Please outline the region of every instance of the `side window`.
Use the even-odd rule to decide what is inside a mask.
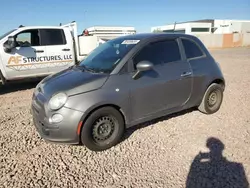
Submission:
[[[16,35],[17,48],[18,47],[24,47],[35,46],[39,46],[40,44],[39,36],[38,31],[39,30],[28,30],[24,31]]]
[[[203,53],[197,45],[197,44],[191,41],[186,39],[182,39],[182,43],[184,47],[185,53],[187,58],[192,58],[199,57],[203,55]]]
[[[134,59],[134,66],[141,61],[145,60],[149,61],[155,65],[157,65],[165,63],[173,62],[181,60],[181,57],[178,44],[176,40],[168,40],[164,41],[152,43],[143,48],[136,56]]]
[[[40,30],[41,34],[41,45],[62,45],[66,44],[66,40],[65,38],[64,31],[61,29],[42,29]]]

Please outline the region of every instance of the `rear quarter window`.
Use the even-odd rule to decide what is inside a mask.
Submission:
[[[185,52],[186,56],[188,59],[193,58],[195,58],[200,57],[204,55],[204,53],[198,45],[194,42],[190,40],[186,39],[182,39],[181,38],[182,42]]]

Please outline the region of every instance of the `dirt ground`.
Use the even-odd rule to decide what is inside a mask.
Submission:
[[[190,111],[169,116],[156,121],[150,125],[140,125],[128,130],[122,142],[109,150],[97,153],[90,151],[83,146],[74,146],[48,143],[39,137],[33,125],[30,113],[31,96],[36,83],[14,84],[4,88],[0,86],[0,187],[141,187],[188,187],[218,187],[222,185],[226,187],[247,187],[247,183],[250,179],[250,48],[238,48],[234,49],[215,50],[211,51],[215,58],[220,64],[226,80],[226,89],[224,95],[224,99],[221,109],[214,115],[205,115],[197,111]]]

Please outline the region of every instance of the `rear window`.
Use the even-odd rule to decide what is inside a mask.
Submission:
[[[42,38],[41,36],[42,41],[41,39],[41,45],[62,45],[66,44],[66,40],[64,35],[64,31],[61,29],[41,29],[40,31]]]
[[[189,60],[189,58],[194,58],[203,56],[203,52],[201,50],[198,45],[190,40],[184,39],[182,39],[182,44],[183,44],[186,56]]]

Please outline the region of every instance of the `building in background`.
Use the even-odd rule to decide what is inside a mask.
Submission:
[[[219,34],[240,33],[250,33],[250,20],[223,20],[209,19],[205,19],[203,20],[198,20],[179,23],[172,24],[168,25],[152,27],[150,32],[173,32],[191,34],[195,35],[206,34],[212,34],[210,33]]]

